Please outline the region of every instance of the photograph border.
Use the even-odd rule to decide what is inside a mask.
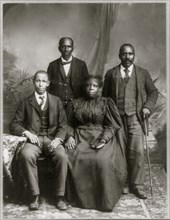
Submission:
[[[167,212],[168,220],[170,217],[170,137],[168,133],[170,134],[170,0],[157,0],[151,1],[145,0],[141,1],[135,0],[118,1],[114,0],[107,1],[101,0],[66,0],[68,1],[62,0],[24,0],[26,1],[20,0],[16,0],[18,1],[12,0],[11,1],[5,0],[0,0],[0,72],[1,70],[0,77],[0,115],[0,119],[1,123],[0,124],[0,134],[1,136],[0,141],[2,147],[3,145],[2,139],[3,131],[3,4],[14,3],[31,3],[35,4],[56,3],[106,3],[147,3],[166,3],[166,63],[167,95],[166,101],[167,103],[167,156]],[[0,219],[6,219],[3,216],[3,171],[2,160],[3,162],[2,155],[2,148],[1,146],[0,153],[0,178],[1,176],[0,183],[0,196],[1,194],[0,203]]]

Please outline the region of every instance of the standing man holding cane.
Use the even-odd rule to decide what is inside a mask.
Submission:
[[[156,103],[158,96],[158,91],[154,84],[148,71],[134,64],[135,55],[135,51],[134,46],[128,43],[124,43],[120,48],[119,53],[119,58],[121,62],[119,65],[107,71],[105,78],[103,92],[103,96],[112,98],[116,104],[118,108],[122,121],[126,135],[127,139],[126,155],[128,167],[128,181],[131,192],[135,194],[138,198],[143,199],[147,198],[143,188],[144,184],[144,133],[146,132],[144,126],[144,120],[149,117]],[[129,193],[127,191],[123,193]]]

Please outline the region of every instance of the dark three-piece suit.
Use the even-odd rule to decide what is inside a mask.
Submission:
[[[47,100],[45,106],[43,110],[41,110],[33,93],[30,97],[21,102],[17,110],[14,118],[11,123],[9,128],[11,134],[19,136],[23,136],[23,132],[27,130],[34,134],[38,136],[41,146],[38,146],[27,141],[21,152],[21,160],[23,171],[30,195],[32,196],[40,194],[39,190],[38,179],[37,166],[36,162],[38,157],[42,154],[44,150],[51,142],[55,138],[59,138],[64,141],[67,130],[67,124],[65,112],[61,100],[57,97],[47,93]],[[65,185],[67,173],[67,157],[63,146],[59,145],[50,155],[54,167],[55,183],[54,195],[59,196],[64,196],[65,192]]]
[[[127,84],[122,78],[120,72],[120,65],[107,71],[105,78],[103,90],[103,96],[112,98],[117,106],[124,126],[125,132],[127,136],[127,155],[128,171],[130,176],[129,180],[131,185],[134,187],[139,187],[143,185],[144,181],[144,142],[143,138],[144,126],[142,113],[142,109],[145,108],[149,109],[152,112],[153,109],[158,97],[158,92],[154,84],[148,71],[138,66],[134,65],[131,77]]]
[[[50,84],[48,89],[49,93],[60,97],[63,102],[64,107],[72,100],[81,96],[82,96],[82,86],[86,77],[88,76],[88,70],[85,62],[77,58],[73,57],[68,75],[66,76],[62,63],[60,58],[51,62],[48,67],[47,71],[49,76]]]

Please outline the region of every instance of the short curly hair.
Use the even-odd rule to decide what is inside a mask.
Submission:
[[[86,87],[88,82],[92,79],[98,80],[97,81],[100,88],[103,86],[103,80],[101,76],[99,75],[89,75],[85,78],[84,85],[84,89]]]
[[[43,73],[43,74],[47,75],[48,80],[49,79],[48,74],[46,71],[42,70],[38,70],[35,74],[33,78],[33,82],[34,82],[36,78],[39,73]]]

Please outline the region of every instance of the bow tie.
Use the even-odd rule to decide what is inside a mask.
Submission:
[[[72,62],[72,60],[70,61],[68,61],[64,62],[66,61],[62,62],[64,61],[61,62],[63,66],[64,65],[68,64]]]

